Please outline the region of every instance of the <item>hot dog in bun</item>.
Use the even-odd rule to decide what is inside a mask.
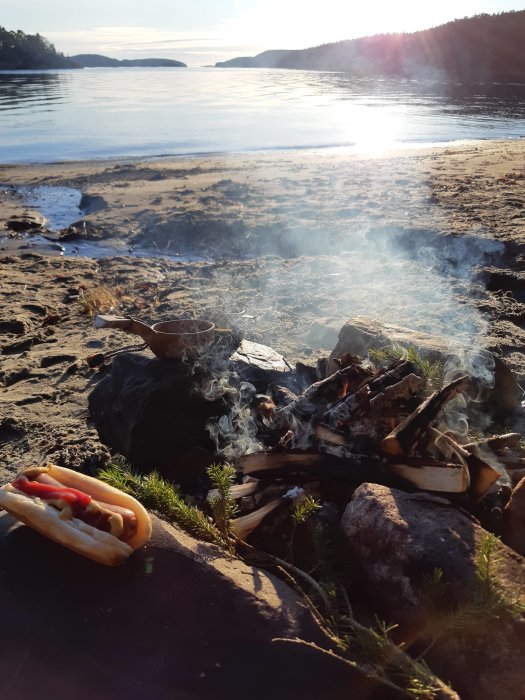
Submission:
[[[0,488],[0,506],[16,518],[52,540],[100,563],[115,566],[123,563],[133,551],[146,543],[151,535],[151,521],[145,508],[133,497],[96,479],[65,468],[50,464],[44,467],[32,467],[25,469],[11,482]]]

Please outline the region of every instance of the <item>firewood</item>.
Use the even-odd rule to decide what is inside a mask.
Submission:
[[[435,392],[418,406],[416,410],[411,414],[381,441],[381,450],[385,453],[398,456],[411,454],[417,442],[428,428],[430,423],[437,415],[444,404],[468,388],[470,380],[466,375],[454,380],[439,390]]]
[[[462,465],[440,462],[431,458],[407,458],[401,463],[394,463],[388,464],[388,469],[419,489],[430,491],[452,493],[465,493],[469,486],[469,474],[467,469]]]
[[[493,452],[509,447],[514,447],[522,440],[522,435],[518,433],[506,433],[508,434],[497,435],[481,439],[477,441],[464,444],[463,447],[470,452],[489,447]]]
[[[290,414],[298,415],[302,418],[308,418],[325,409],[326,405],[336,400],[347,392],[355,389],[363,380],[368,375],[369,371],[357,365],[351,365],[308,387],[305,392],[287,406],[276,412],[275,420],[281,424],[288,419]]]
[[[298,399],[298,396],[291,390],[288,387],[280,385],[275,385],[271,387],[270,393],[275,402],[279,408],[289,405]]]
[[[314,480],[333,479],[359,484],[368,481],[385,485],[403,487],[406,483],[401,479],[397,478],[385,465],[379,457],[354,454],[342,447],[334,448],[341,451],[342,457],[331,454],[320,454],[316,452],[291,452],[257,453],[241,456],[236,463],[242,473],[262,479],[273,479],[280,478],[291,483],[306,482]]]
[[[476,503],[480,501],[495,482],[501,477],[501,473],[499,472],[477,454],[473,454],[466,450],[464,445],[459,445],[450,435],[431,428],[428,432],[434,439],[435,444],[440,440],[447,444],[450,450],[458,456],[467,467],[470,475],[470,495],[472,499]]]
[[[333,444],[344,446],[348,446],[348,441],[345,435],[341,432],[332,430],[327,426],[323,424],[318,424],[315,428],[314,434],[317,439],[323,441]]]
[[[244,515],[230,521],[234,533],[239,539],[243,540],[260,525],[266,516],[267,516],[280,506],[282,502],[281,497],[268,503],[250,514]]]
[[[378,395],[370,399],[370,410],[377,412],[381,411],[386,407],[391,405],[394,401],[402,399],[406,400],[412,398],[415,394],[422,389],[425,383],[424,379],[415,374],[411,373],[402,378],[399,382],[387,387]]]
[[[364,382],[369,388],[371,392],[377,393],[381,393],[389,386],[395,384],[409,374],[416,374],[415,368],[412,362],[403,360],[398,360],[387,368],[378,371],[368,380]]]
[[[398,383],[407,375],[415,373],[412,362],[400,361],[386,369],[378,372],[362,382],[354,393],[350,393],[331,407],[322,415],[321,422],[335,428],[340,428],[352,420],[361,407],[368,407],[369,397],[383,392],[387,387]]]
[[[313,402],[320,401],[330,402],[341,398],[349,392],[354,390],[365,378],[369,376],[370,371],[356,364],[352,364],[313,384],[303,393],[303,396]]]

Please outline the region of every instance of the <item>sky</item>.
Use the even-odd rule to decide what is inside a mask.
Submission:
[[[444,0],[428,3],[423,0],[284,0],[88,0],[82,3],[59,0],[0,0],[0,25],[9,30],[21,30],[28,34],[39,33],[52,42],[58,50],[69,56],[79,53],[96,53],[121,59],[128,58],[163,57],[180,60],[190,66],[212,65],[217,62],[238,56],[251,56],[268,49],[298,49],[336,41],[387,32],[411,32],[436,26],[452,20],[479,14],[525,9],[525,3],[511,0]]]

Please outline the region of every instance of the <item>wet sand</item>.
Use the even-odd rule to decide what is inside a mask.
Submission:
[[[479,344],[501,355],[522,380],[525,376],[525,195],[525,141],[470,142],[441,148],[363,156],[341,151],[311,151],[165,159],[152,161],[125,160],[0,167],[1,356],[0,361],[0,475],[12,474],[23,464],[48,459],[79,469],[97,465],[106,452],[87,419],[87,396],[102,374],[89,369],[84,359],[91,354],[120,348],[135,340],[115,332],[94,330],[91,316],[96,309],[134,315],[149,322],[180,316],[209,317],[220,325],[240,324],[247,338],[273,346],[290,360],[313,361],[331,351],[343,321],[360,313]],[[8,220],[27,211],[15,188],[26,185],[73,187],[85,196],[75,231],[54,232],[50,238],[72,237],[69,244],[114,245],[123,255],[96,259],[60,256],[9,230]],[[127,255],[141,247],[166,253],[200,256],[201,261],[189,263],[173,258],[146,259]]]

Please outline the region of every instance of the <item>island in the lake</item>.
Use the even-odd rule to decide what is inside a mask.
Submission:
[[[187,67],[185,63],[176,60],[163,58],[127,59],[120,60],[97,54],[77,54],[69,58],[81,67],[91,68],[92,67],[107,67],[111,68],[118,67]]]
[[[481,14],[468,18],[453,21],[437,27],[411,33],[384,34],[337,42],[299,50],[269,50],[252,57],[238,57],[227,61],[216,63],[216,67],[253,67],[335,71],[343,71],[359,77],[399,77],[413,79],[431,79],[463,81],[467,82],[518,81],[525,79],[525,53],[521,47],[525,33],[525,9],[493,15]]]
[[[10,31],[0,25],[0,70],[34,70],[57,69],[76,69],[88,67],[187,67],[184,63],[176,60],[161,58],[128,59],[120,60],[96,54],[80,54],[66,58],[63,53],[57,52],[53,44],[39,34],[29,35],[20,30]]]

